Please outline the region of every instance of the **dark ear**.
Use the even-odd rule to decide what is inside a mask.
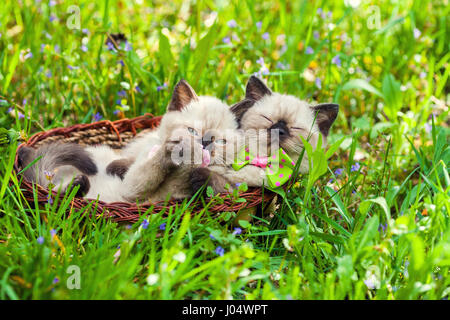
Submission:
[[[189,84],[184,80],[180,80],[174,89],[172,98],[168,106],[167,111],[180,111],[193,100],[199,99],[195,92]]]
[[[266,95],[271,95],[272,92],[270,90],[260,79],[255,76],[251,76],[246,86],[246,97],[247,99],[251,99],[257,101],[264,97]]]
[[[245,99],[231,106],[231,110],[234,114],[237,121],[240,127],[240,121],[245,113],[246,112],[255,104],[255,101],[250,99]]]
[[[336,104],[328,103],[324,103],[310,108],[314,111],[314,116],[316,117],[315,121],[317,124],[321,133],[325,137],[327,136],[330,128],[333,123],[337,117],[339,109],[339,106]]]

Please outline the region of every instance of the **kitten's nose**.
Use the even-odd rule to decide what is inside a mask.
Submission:
[[[202,145],[204,149],[208,149],[206,148],[213,142],[212,139],[208,139],[202,138]]]
[[[278,132],[280,139],[282,139],[287,137],[290,135],[289,130],[285,121],[278,121],[278,122],[271,126],[270,129],[271,130],[278,130]]]

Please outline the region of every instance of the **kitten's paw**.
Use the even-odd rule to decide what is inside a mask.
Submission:
[[[88,193],[90,188],[90,183],[88,177],[85,175],[79,175],[75,177],[71,188],[66,190],[66,193],[71,191],[71,190],[77,186],[79,186],[79,188],[75,196],[78,197],[82,197]]]
[[[112,161],[108,166],[107,165],[106,172],[107,174],[113,176],[118,176],[122,181],[124,177],[130,166],[133,162],[131,159],[120,159]]]
[[[180,140],[172,140],[167,142],[165,147],[166,155],[174,165],[178,166],[183,165],[202,165],[202,152],[203,148],[201,144],[197,142],[187,139],[182,139]]]

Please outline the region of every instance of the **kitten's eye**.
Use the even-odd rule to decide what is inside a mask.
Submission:
[[[226,144],[226,140],[224,139],[219,139],[214,141],[216,142],[214,143],[221,145],[225,145]]]
[[[198,136],[198,133],[194,128],[188,127],[188,131],[193,135],[196,136]]]

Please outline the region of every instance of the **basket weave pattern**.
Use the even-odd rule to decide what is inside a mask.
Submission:
[[[136,118],[111,121],[106,120],[87,124],[79,124],[64,128],[57,128],[47,131],[37,133],[30,138],[26,144],[19,145],[18,150],[25,145],[31,147],[38,147],[44,144],[58,141],[77,143],[81,145],[88,145],[105,144],[116,149],[120,149],[130,140],[143,131],[156,128],[159,124],[161,117],[153,117],[150,113]],[[153,207],[152,213],[157,213],[163,210],[167,212],[170,207],[180,205],[180,202],[172,200],[168,202],[145,203],[138,205],[126,202],[107,203],[93,199],[87,199],[75,197],[72,201],[70,208],[81,209],[88,206],[90,202],[95,201],[92,207],[96,209],[96,214],[113,220],[117,222],[136,222],[144,212]],[[252,188],[239,196],[247,201],[238,203],[226,195],[220,195],[224,203],[214,203],[207,209],[212,212],[237,211],[244,208],[255,207],[263,202],[268,203],[275,195],[267,191],[264,194],[262,188]],[[34,184],[19,177],[21,181],[21,188],[27,201],[34,203],[33,187],[37,190],[37,202],[42,205],[48,202],[49,190]],[[193,205],[192,212],[197,213],[203,209],[200,203]],[[17,151],[14,167],[15,172],[19,175],[21,169],[18,164]],[[57,193],[52,190],[52,198],[58,197]],[[61,201],[64,195],[60,195]]]

